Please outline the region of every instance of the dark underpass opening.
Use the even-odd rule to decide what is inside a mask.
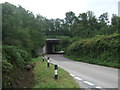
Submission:
[[[58,52],[56,48],[60,43],[60,39],[47,39],[46,42],[45,46],[43,48],[43,53],[48,54],[58,54]]]

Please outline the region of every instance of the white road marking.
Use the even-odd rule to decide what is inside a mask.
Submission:
[[[97,86],[94,88],[103,88],[98,86]]]
[[[78,77],[74,77],[77,78],[75,79],[82,80],[82,79]]]
[[[83,82],[89,85],[93,86],[94,84],[87,81],[85,81]]]
[[[70,74],[73,78],[75,75],[71,74]]]
[[[71,76],[78,80],[84,80],[80,78],[75,76],[76,75],[70,74]],[[85,83],[92,86],[95,85],[93,83],[86,81],[82,81]],[[103,88],[98,86],[97,86],[94,88]],[[49,58],[51,59],[49,60],[55,60],[53,59]],[[46,56],[46,58],[47,58],[47,57]]]
[[[50,58],[50,60],[54,60],[52,59]]]

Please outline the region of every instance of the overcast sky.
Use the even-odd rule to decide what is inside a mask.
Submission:
[[[65,17],[65,13],[69,11],[73,11],[76,15],[77,17],[79,13],[81,13],[86,12],[90,10],[94,12],[94,14],[98,17],[103,13],[108,12],[110,18],[112,15],[113,14],[117,14],[118,16],[118,1],[120,0],[0,0],[0,3],[7,2],[11,3],[15,5],[20,5],[27,10],[31,11],[35,14],[39,14],[43,16],[44,16],[49,19],[54,18],[54,19],[57,18],[64,19]]]

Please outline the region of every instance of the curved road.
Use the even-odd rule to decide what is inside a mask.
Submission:
[[[54,64],[58,64],[57,65],[65,70],[70,73],[71,76],[74,77],[74,78],[79,84],[81,88],[93,88],[91,89],[96,88],[105,90],[103,89],[107,88],[117,88],[114,90],[118,89],[118,69],[107,67],[97,65],[89,64],[81,62],[74,61],[66,58],[64,57],[62,56],[64,55],[46,55],[50,57],[50,62]]]

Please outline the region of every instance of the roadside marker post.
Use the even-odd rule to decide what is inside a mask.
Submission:
[[[47,67],[50,67],[50,64],[49,57],[47,57]]]
[[[54,78],[57,79],[58,79],[58,65],[54,65],[55,70],[55,74]]]
[[[42,53],[38,54],[41,56],[42,56]]]
[[[45,58],[44,54],[43,57],[43,63],[45,59]]]
[[[45,58],[43,55],[43,63]]]

